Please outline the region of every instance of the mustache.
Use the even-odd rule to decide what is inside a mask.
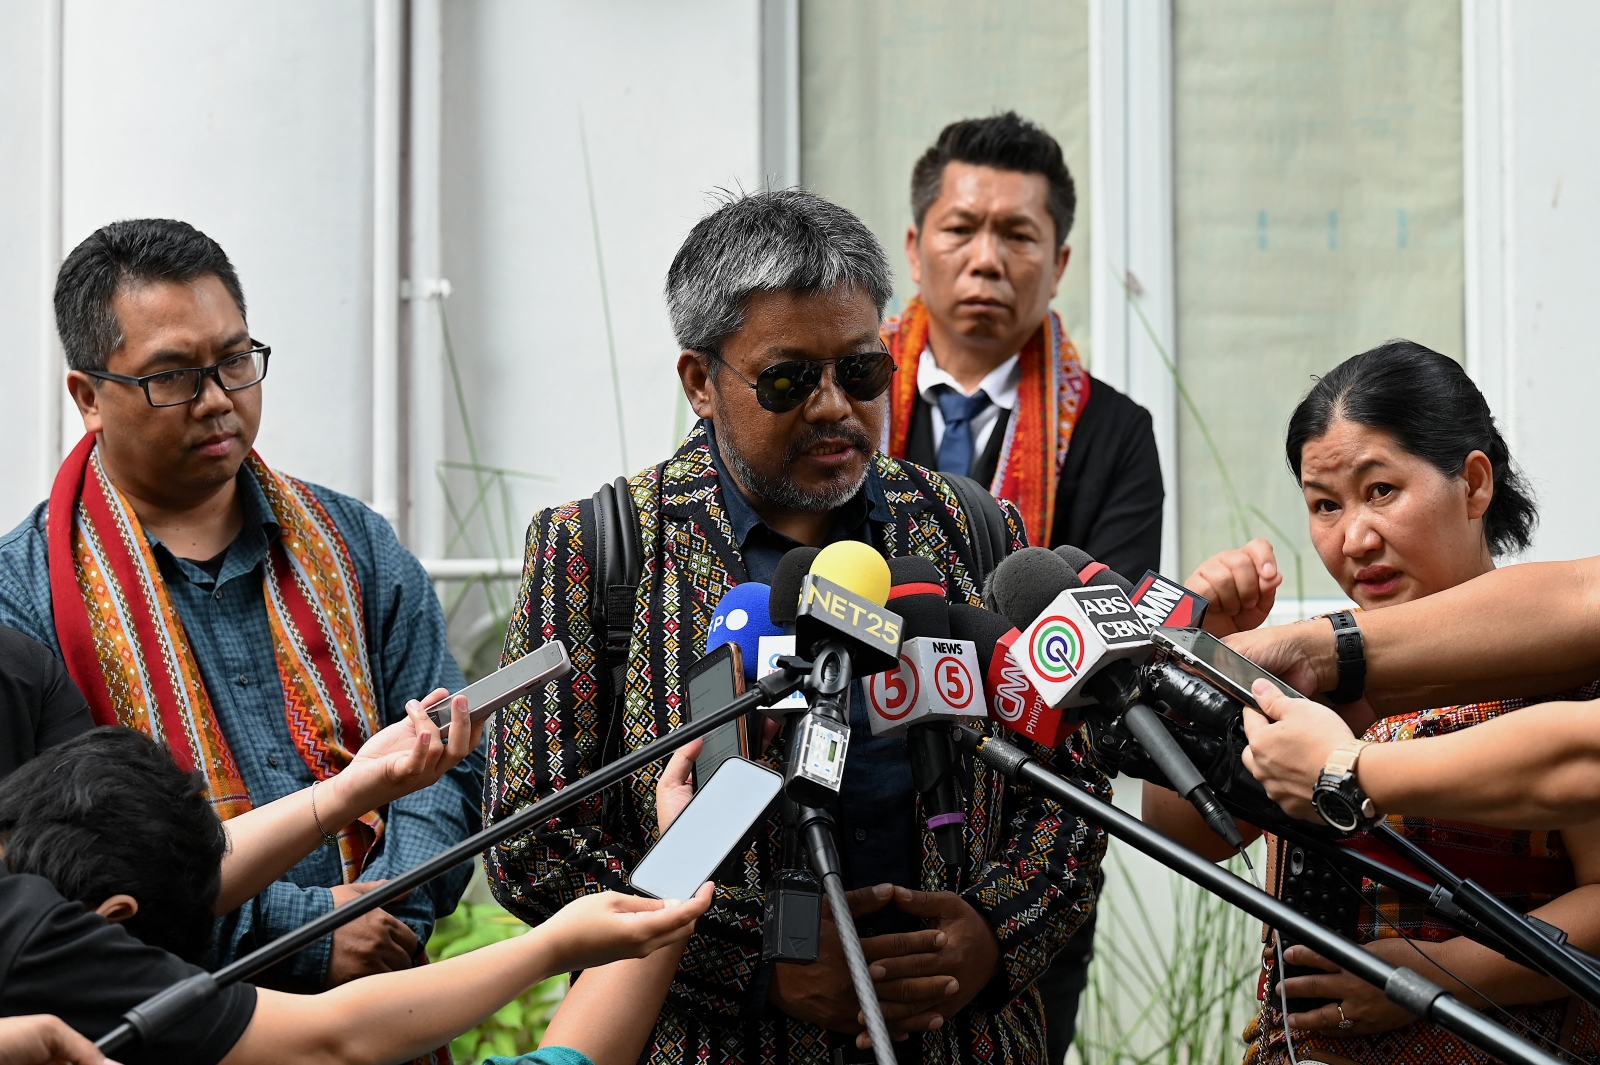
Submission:
[[[843,423],[807,425],[790,443],[785,453],[785,465],[792,464],[802,453],[819,444],[838,441],[844,441],[870,455],[874,449],[874,444],[862,430]]]

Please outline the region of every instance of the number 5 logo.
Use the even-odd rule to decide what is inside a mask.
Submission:
[[[949,656],[940,659],[935,668],[936,687],[946,703],[954,709],[965,709],[972,701],[975,686],[967,666],[962,660]]]
[[[868,700],[872,710],[879,718],[889,721],[897,721],[906,716],[916,703],[920,690],[920,682],[915,665],[908,656],[902,655],[898,669],[874,674],[870,679],[867,689]]]

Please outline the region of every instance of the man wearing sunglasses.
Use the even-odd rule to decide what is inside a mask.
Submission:
[[[881,453],[893,370],[878,334],[892,284],[883,248],[856,216],[807,192],[788,190],[733,198],[694,226],[669,269],[665,293],[680,350],[676,371],[699,422],[673,456],[629,481],[642,559],[620,709],[593,612],[602,589],[594,503],[584,500],[536,513],[528,532],[523,582],[506,644],[512,658],[552,638],[567,642],[575,669],[541,696],[507,708],[492,732],[485,816],[493,822],[684,722],[685,674],[705,652],[712,611],[731,586],[769,579],[789,549],[858,539],[889,556],[916,554],[938,565],[952,601],[978,603],[974,556],[955,493],[941,476]],[[946,867],[920,823],[904,740],[872,738],[859,682],[851,696],[852,735],[836,817],[847,887],[901,1060],[1044,1062],[1044,1035],[1034,982],[1090,908],[1105,837],[1049,800],[1012,789],[997,776],[970,766],[957,770],[969,830],[964,868]],[[831,921],[823,924],[820,959],[812,965],[762,964],[763,892],[783,862],[784,833],[773,815],[720,873],[715,901],[687,946],[645,1055],[652,1061],[813,1062],[865,1060],[857,1002]],[[651,799],[658,764],[582,809],[488,853],[490,880],[501,903],[533,924],[578,895],[619,886],[657,835]],[[1041,756],[1107,791],[1077,739]],[[1016,508],[1003,503],[1013,548],[1027,543]],[[781,767],[782,738],[754,755]]]
[[[405,716],[405,699],[439,688],[460,689],[463,677],[446,647],[443,614],[424,572],[382,518],[352,498],[284,476],[253,452],[272,349],[249,334],[240,282],[224,251],[205,235],[177,220],[130,220],[103,227],[76,247],[60,269],[55,294],[57,323],[68,361],[67,384],[87,431],[58,473],[51,498],[0,542],[0,620],[50,647],[64,662],[99,724],[136,727],[169,746],[182,767],[204,775],[211,803],[225,819],[336,774],[370,734]],[[355,823],[242,908],[220,920],[212,967],[300,925],[478,829],[482,755],[474,753],[437,783]],[[295,989],[321,989],[367,974],[411,967],[437,916],[453,910],[470,874],[465,866],[389,907],[358,918],[269,978]]]
[[[997,496],[1016,502],[1036,545],[1076,545],[1121,573],[1132,575],[1159,568],[1164,491],[1151,417],[1143,408],[1086,370],[1051,303],[1070,258],[1069,236],[1076,205],[1074,184],[1055,138],[1014,113],[950,123],[915,165],[911,180],[912,225],[906,233],[905,250],[919,293],[884,331],[899,368],[893,390],[889,453],[943,471],[970,475]],[[1078,997],[1086,982],[1094,928],[1093,916],[1042,981],[1052,1065],[1062,1062],[1074,1031]]]

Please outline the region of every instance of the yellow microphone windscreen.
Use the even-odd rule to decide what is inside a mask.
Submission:
[[[824,578],[871,602],[881,605],[885,603],[891,587],[890,569],[884,559],[871,545],[858,541],[840,541],[822,548],[813,562],[810,571],[812,575]]]

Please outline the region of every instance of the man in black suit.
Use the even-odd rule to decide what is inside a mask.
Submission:
[[[883,331],[898,368],[892,392],[889,452],[926,467],[969,476],[1020,507],[1032,543],[1048,546],[1075,545],[1131,579],[1159,566],[1164,490],[1151,417],[1144,408],[1085,370],[1057,315],[1048,309],[1071,255],[1067,240],[1076,204],[1074,186],[1057,142],[1045,131],[1010,112],[948,125],[912,170],[911,194],[914,222],[906,234],[906,253],[920,294]],[[1078,998],[1086,983],[1095,919],[1094,913],[1040,979],[1051,1065],[1061,1063],[1074,1033]]]

